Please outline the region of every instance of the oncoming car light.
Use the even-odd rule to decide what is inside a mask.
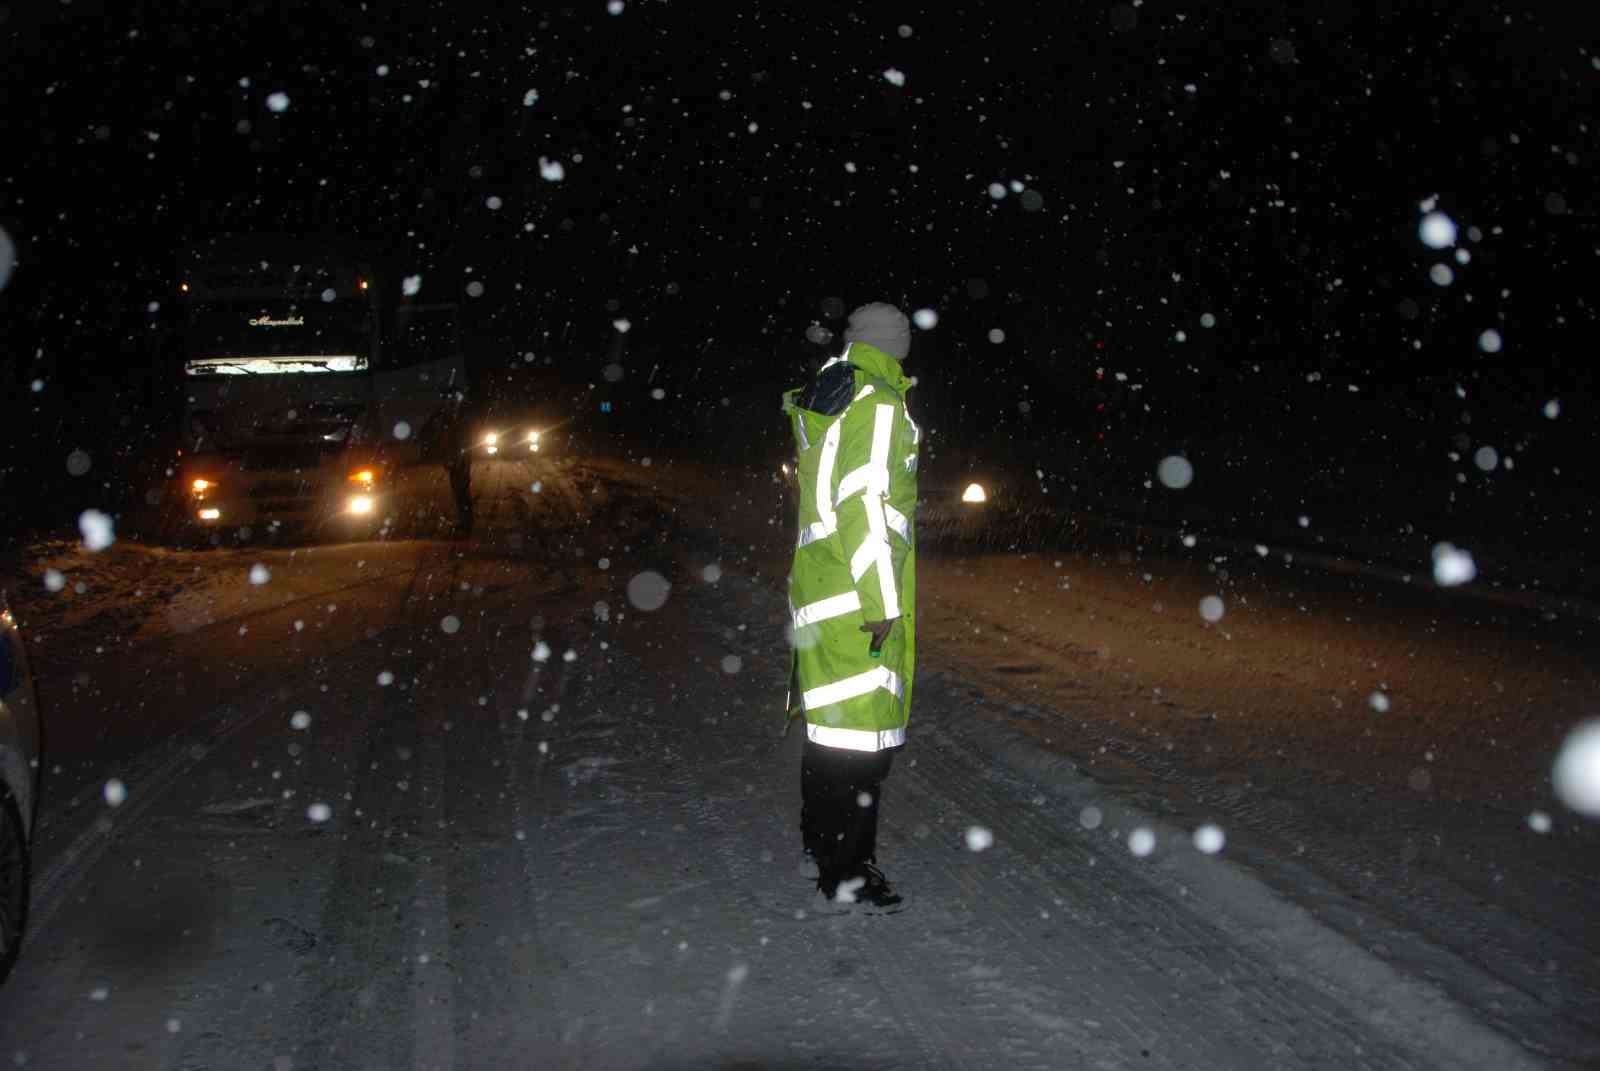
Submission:
[[[191,491],[197,495],[202,495],[209,490],[216,486],[214,482],[204,478],[194,478],[191,483]]]
[[[987,501],[987,496],[984,488],[979,483],[972,483],[967,486],[962,495],[962,501],[965,503],[983,503]]]
[[[483,442],[487,453],[492,455],[498,453],[498,445],[499,437],[497,433],[492,432],[485,434]]]
[[[374,504],[372,497],[363,493],[352,497],[349,501],[348,509],[351,514],[360,515],[370,514],[373,510]]]
[[[214,521],[220,519],[221,513],[219,509],[213,508],[206,508],[198,511],[198,518],[203,521]]]
[[[527,438],[529,449],[532,452],[538,452],[540,447],[540,433],[537,431],[530,431]]]

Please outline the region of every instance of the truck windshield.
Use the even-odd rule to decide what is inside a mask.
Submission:
[[[369,303],[359,300],[247,300],[200,303],[192,308],[187,333],[188,375],[275,374],[306,372],[359,372],[367,370],[372,344],[374,317]]]

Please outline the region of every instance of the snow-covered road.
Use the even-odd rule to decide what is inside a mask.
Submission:
[[[1495,769],[1454,733],[1506,712],[1474,689],[1559,705],[1593,682],[1568,633],[1511,636],[1469,666],[1452,660],[1483,624],[1262,569],[1233,579],[1222,624],[1203,624],[1191,608],[1218,583],[1207,568],[1098,554],[926,559],[924,664],[910,744],[886,787],[882,860],[908,904],[892,917],[827,907],[797,870],[798,738],[778,736],[786,669],[781,541],[759,479],[598,462],[480,468],[481,531],[467,544],[423,539],[333,548],[190,554],[131,548],[77,569],[87,588],[40,619],[41,699],[53,721],[33,938],[0,1001],[0,1053],[35,1067],[1497,1067],[1592,1060],[1581,1009],[1597,972],[1593,938],[1582,928],[1582,881],[1593,878],[1593,832],[1561,820],[1552,836],[1530,833],[1522,810],[1539,804],[1522,734],[1503,730],[1507,769]],[[1366,671],[1403,697],[1414,687],[1421,729],[1335,711],[1378,688],[1351,670],[1389,651],[1395,664]],[[1209,818],[1227,828],[1224,853],[1204,856],[1168,834]],[[1420,789],[1405,754],[1427,733],[1443,755]],[[1157,834],[1150,856],[1128,849],[1137,828]],[[128,793],[115,809],[100,794],[114,776]],[[82,554],[59,549],[68,584]],[[1455,926],[1483,955],[1444,939]],[[1362,630],[1342,621],[1365,598]]]

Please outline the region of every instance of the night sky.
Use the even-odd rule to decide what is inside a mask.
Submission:
[[[940,325],[920,338],[918,374],[1071,400],[1100,366],[1139,386],[1143,435],[1185,445],[1225,431],[1260,448],[1443,461],[1463,416],[1507,454],[1523,443],[1547,476],[1569,457],[1563,484],[1592,450],[1594,313],[1597,34],[1565,4],[992,3],[932,11],[925,5],[586,0],[581,4],[38,2],[0,7],[4,121],[0,216],[21,260],[0,300],[6,390],[13,406],[35,378],[70,391],[135,380],[171,319],[176,246],[226,229],[337,230],[386,243],[432,295],[464,299],[475,339],[514,356],[559,331],[600,353],[616,316],[631,319],[635,342],[686,362],[707,337],[772,351],[800,339],[827,296],[937,310]],[[1424,201],[1455,220],[1467,262],[1418,240]],[[461,297],[470,278],[485,281],[482,299]]]

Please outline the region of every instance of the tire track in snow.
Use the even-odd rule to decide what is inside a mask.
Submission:
[[[1073,816],[1029,800],[1019,780],[985,771],[981,755],[957,745],[925,716],[905,785],[923,813],[936,813],[944,800],[972,810],[952,816],[956,827],[979,823],[994,832],[995,848],[971,854],[957,840],[964,829],[930,827],[956,843],[942,862],[920,853],[908,865],[927,874],[934,888],[952,885],[970,907],[957,921],[983,931],[1008,965],[1021,969],[1035,1002],[1034,1015],[1049,1014],[1040,1004],[1052,999],[1088,1012],[1095,1032],[1073,1038],[1099,1059],[1156,1061],[1145,1066],[1212,1066],[1278,1068],[1336,1062],[1343,1067],[1419,1067],[1407,1053],[1378,1036],[1323,988],[1283,974],[1181,900],[1183,892],[1161,885],[1158,859],[1137,863],[1126,847],[1127,829],[1089,835]],[[1051,924],[1058,906],[1073,908],[1067,927]],[[1019,995],[1002,984],[1006,1000]]]
[[[281,703],[273,699],[262,702],[223,706],[217,716],[188,725],[119,769],[119,778],[128,788],[128,800],[114,811],[103,815],[72,839],[33,880],[28,936],[35,939],[49,929],[60,907],[77,883],[96,865],[113,843],[135,831],[151,807],[204,761],[205,757],[260,721],[265,715],[281,711]],[[375,574],[358,583],[339,586],[209,624],[202,630],[261,619],[331,595],[378,586],[396,577],[409,574],[407,590],[412,590],[429,555],[423,555],[408,569]],[[176,649],[179,645],[194,646],[197,639],[195,632],[152,643],[154,650]],[[41,816],[41,830],[52,824]]]
[[[406,764],[417,752],[420,730],[416,687],[421,658],[414,641],[401,653],[392,640],[386,653],[395,681],[374,691],[363,715],[365,727],[348,803],[347,837],[341,840],[336,867],[324,900],[319,931],[330,939],[334,952],[311,969],[311,995],[302,1002],[285,1034],[297,1038],[296,1053],[308,1055],[312,1065],[412,1067],[420,1055],[436,1055],[442,1047],[418,1031],[436,1027],[432,1019],[416,1017],[414,940],[406,923],[423,884],[414,856],[426,847],[416,840],[423,827],[421,787],[413,794]],[[445,569],[423,571],[428,559],[421,560],[400,604],[398,626],[389,633],[411,639],[419,622],[418,595],[435,575],[442,577],[444,590],[451,590],[462,566],[458,559],[447,560]],[[395,1029],[393,1010],[410,1008],[410,1029]]]
[[[1270,796],[1221,787],[1204,771],[1188,769],[1143,740],[1106,739],[1094,759],[1092,777],[1104,781],[1107,763],[1132,771],[1134,780],[1156,779],[1154,787],[1181,786],[1195,802],[1189,813],[1208,813],[1233,823],[1232,856],[1309,908],[1320,922],[1365,949],[1381,946],[1380,954],[1450,994],[1451,998],[1532,1053],[1583,1061],[1600,1056],[1600,1038],[1584,1017],[1600,988],[1600,977],[1581,931],[1581,889],[1572,888],[1563,908],[1546,896],[1518,913],[1496,886],[1503,876],[1487,860],[1516,858],[1519,878],[1536,869],[1552,884],[1572,874],[1541,865],[1515,837],[1524,836],[1522,812],[1506,812],[1503,826],[1477,813],[1460,814],[1447,803],[1416,800],[1391,790],[1392,805],[1365,804],[1369,821],[1352,831],[1349,812],[1330,803],[1334,785],[1299,792],[1299,784],[1275,785]],[[1412,844],[1446,835],[1436,851],[1419,850],[1428,867],[1373,848],[1372,843],[1396,845],[1395,830],[1407,830]],[[1137,806],[1167,803],[1157,792],[1122,792]],[[1487,863],[1473,869],[1441,853],[1464,849]],[[1004,699],[1027,700],[1020,691],[991,686]],[[1564,965],[1561,973],[1540,970],[1552,961]],[[1048,647],[1022,636],[1023,642],[1037,648]],[[1317,852],[1303,855],[1313,839]]]

